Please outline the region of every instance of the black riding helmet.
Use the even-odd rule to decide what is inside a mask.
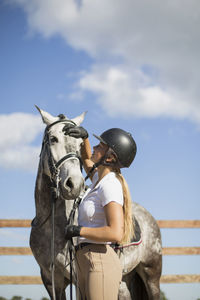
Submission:
[[[120,164],[119,165],[120,168],[125,167],[129,167],[134,159],[136,154],[137,148],[136,144],[131,134],[121,129],[117,128],[113,128],[104,132],[99,136],[93,134],[98,140],[107,145],[113,150],[117,157]]]

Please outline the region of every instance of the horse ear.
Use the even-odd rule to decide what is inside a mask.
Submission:
[[[41,109],[36,105],[35,106],[41,115],[43,122],[47,125],[49,125],[58,120],[59,120],[59,117],[55,117],[50,114],[49,113],[44,111]]]
[[[84,112],[81,114],[82,115],[75,117],[77,118],[72,119],[73,122],[78,126],[82,123],[84,119],[87,112],[88,111]]]

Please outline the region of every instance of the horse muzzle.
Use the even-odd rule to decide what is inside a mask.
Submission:
[[[63,198],[67,200],[70,200],[78,198],[85,186],[84,179],[82,175],[80,176],[75,175],[77,176],[70,175],[64,180],[61,179],[60,184],[60,191]]]

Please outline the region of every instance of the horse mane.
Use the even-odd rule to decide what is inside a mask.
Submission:
[[[66,119],[66,116],[64,114],[60,114],[56,117],[59,117],[60,120],[62,120]]]

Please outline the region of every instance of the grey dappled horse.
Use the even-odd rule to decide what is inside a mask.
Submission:
[[[35,189],[35,194],[36,216],[33,221],[30,239],[30,245],[35,258],[40,267],[42,280],[52,300],[53,299],[52,276],[52,257],[51,248],[53,245],[55,254],[54,281],[56,300],[66,300],[65,290],[70,281],[68,243],[66,243],[64,236],[64,229],[73,206],[74,201],[84,190],[84,180],[81,172],[79,156],[82,139],[76,139],[65,134],[68,126],[80,125],[84,118],[84,114],[71,120],[62,115],[55,117],[44,111],[38,108],[44,122],[47,126],[45,131],[42,148],[41,152]],[[122,250],[117,250],[123,267],[123,277],[119,292],[119,299],[144,299],[153,299],[158,300],[160,297],[159,282],[161,274],[162,263],[160,230],[154,218],[142,207],[134,202],[133,207],[133,213],[140,226],[142,241],[139,245],[126,247]],[[57,185],[59,189],[58,199],[55,202],[55,211],[52,220],[52,204],[51,202],[52,170],[57,169]],[[52,246],[52,221],[54,224],[55,241]],[[76,211],[74,224],[77,224],[77,213]],[[73,272],[74,285],[76,284],[75,275]]]

